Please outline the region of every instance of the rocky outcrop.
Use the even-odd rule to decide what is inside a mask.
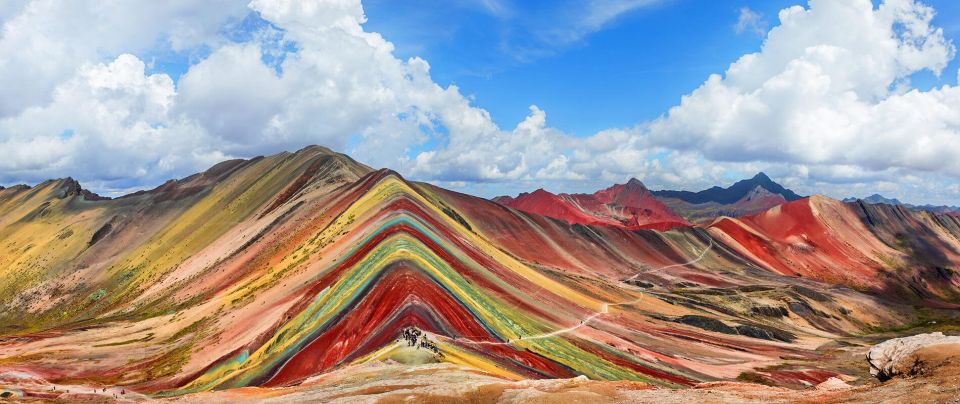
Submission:
[[[62,198],[73,196],[79,196],[88,201],[99,201],[108,200],[112,198],[102,196],[82,188],[79,182],[71,177],[67,177],[66,179],[59,180],[61,189],[63,190]]]
[[[836,377],[832,377],[821,383],[816,385],[816,390],[821,391],[838,391],[847,390],[853,388],[851,386],[841,379]]]
[[[928,349],[935,346],[955,346],[959,356],[960,354],[960,336],[945,336],[941,331],[927,334],[920,334],[909,337],[891,339],[872,347],[867,354],[871,374],[884,381],[898,375],[909,375],[917,372],[918,366],[922,366],[922,360],[916,355],[917,351]]]

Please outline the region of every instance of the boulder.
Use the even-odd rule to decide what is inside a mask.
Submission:
[[[960,347],[960,336],[945,336],[941,331],[927,334],[920,334],[908,337],[891,339],[872,347],[867,354],[871,374],[883,381],[887,380],[897,375],[908,373],[915,366],[917,359],[915,353],[919,350],[941,345],[955,345]]]

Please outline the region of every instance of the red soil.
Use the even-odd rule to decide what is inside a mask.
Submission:
[[[677,227],[689,226],[688,222],[654,197],[650,191],[638,180],[632,178],[628,183],[615,185],[591,194],[555,194],[539,189],[531,193],[524,193],[515,198],[507,197],[496,198],[497,202],[518,210],[562,220],[572,224],[581,224],[618,227],[630,229],[650,229],[665,231]]]

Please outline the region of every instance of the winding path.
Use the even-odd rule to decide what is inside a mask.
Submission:
[[[477,341],[469,339],[461,339],[440,335],[436,335],[437,338],[452,341],[458,341],[473,345],[496,346],[512,345],[518,341],[524,341],[545,339],[572,332],[585,326],[598,317],[608,313],[611,306],[629,306],[640,302],[645,299],[642,297],[631,301],[616,303],[603,303],[600,310],[592,313],[584,318],[576,325],[546,333],[524,336],[503,342],[487,341]],[[711,238],[707,247],[694,259],[687,262],[669,265],[651,270],[649,271],[658,271],[666,269],[691,265],[700,262],[714,246],[714,240]],[[627,282],[635,279],[643,272],[639,272],[622,282]]]

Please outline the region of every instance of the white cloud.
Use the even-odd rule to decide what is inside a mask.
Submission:
[[[571,140],[560,132],[546,126],[546,113],[535,106],[531,106],[529,115],[511,132],[501,131],[494,126],[485,111],[480,110],[475,123],[461,128],[452,126],[448,147],[422,153],[416,157],[411,173],[419,177],[479,181],[497,181],[529,178],[540,169],[545,176],[566,158],[561,153]]]
[[[616,21],[620,17],[636,10],[664,2],[664,0],[594,0],[585,2],[572,2],[572,4],[564,4],[560,9],[565,11],[545,22],[549,25],[541,24],[542,15],[530,16],[537,21],[531,22],[533,34],[537,36],[548,45],[552,47],[560,47],[580,41],[588,35],[600,31]]]
[[[206,166],[227,157],[211,149],[210,141],[195,125],[171,119],[169,113],[174,101],[175,89],[172,79],[165,74],[146,75],[143,61],[128,53],[145,52],[158,47],[178,51],[205,44],[215,45],[221,41],[218,33],[225,23],[249,13],[243,1],[212,1],[199,4],[188,0],[123,2],[35,0],[6,2],[0,7],[0,90],[0,151],[8,156],[0,165],[0,182],[34,182],[53,177],[73,176],[88,179],[106,189],[156,183],[176,175]]]
[[[941,170],[960,176],[960,163],[954,158],[960,149],[960,88],[948,86],[926,92],[915,90],[903,92],[897,86],[908,81],[911,74],[924,69],[939,74],[955,54],[954,46],[944,39],[941,29],[929,25],[934,10],[913,1],[890,0],[874,10],[869,0],[832,1],[812,0],[809,9],[794,7],[780,11],[781,25],[771,30],[760,52],[743,56],[729,68],[724,76],[714,75],[648,128],[651,144],[679,149],[700,151],[708,158],[720,161],[785,161],[799,164],[852,166],[861,171],[900,168],[923,171]]]
[[[190,173],[227,156],[249,156],[299,148],[306,144],[322,144],[343,149],[351,135],[359,138],[355,156],[371,164],[395,167],[407,158],[406,150],[430,138],[450,137],[444,141],[452,147],[474,144],[501,133],[486,111],[472,106],[456,87],[442,88],[431,80],[427,62],[416,57],[405,61],[393,56],[394,46],[378,34],[363,31],[365,17],[359,0],[272,1],[256,0],[249,7],[283,30],[283,41],[237,43],[209,40],[218,45],[206,59],[190,67],[176,86],[167,74],[146,75],[143,61],[126,53],[107,63],[86,63],[77,68],[49,90],[31,89],[38,99],[23,110],[10,110],[11,116],[0,119],[0,152],[18,156],[5,162],[3,181],[20,180],[36,181],[45,177],[71,175],[106,181],[151,183],[165,176]],[[518,160],[508,159],[502,164],[478,168],[472,178],[507,178],[525,170],[513,166],[499,174],[500,168]],[[295,42],[297,51],[286,55],[278,71],[262,62],[263,53],[274,55],[285,41]],[[518,130],[526,134],[542,131],[535,116]],[[25,41],[47,40],[44,32],[22,30]],[[465,166],[486,158],[477,151],[474,159],[460,160]],[[100,43],[94,34],[81,33],[89,42]],[[34,62],[26,59],[15,61],[23,66]],[[27,19],[26,11],[12,21]]]
[[[0,162],[0,169],[6,176],[37,181],[66,174],[87,175],[100,180],[140,178],[155,181],[164,179],[163,175],[175,172],[183,167],[203,167],[224,158],[222,154],[206,151],[210,142],[191,126],[173,121],[168,117],[175,93],[173,81],[165,74],[145,75],[143,62],[134,56],[124,53],[108,64],[85,65],[78,69],[76,76],[58,86],[53,92],[51,104],[41,107],[31,107],[15,118],[0,120],[0,133],[8,134],[0,142],[0,150],[9,157]]]
[[[944,38],[942,30],[930,25],[934,10],[920,3],[906,0],[888,0],[875,9],[869,0],[811,0],[808,8],[796,6],[780,11],[780,25],[770,31],[760,52],[742,56],[722,75],[714,75],[660,119],[629,130],[609,130],[585,139],[571,139],[554,130],[555,159],[540,159],[541,165],[531,164],[530,153],[517,141],[508,143],[494,137],[489,141],[497,152],[486,159],[475,156],[472,160],[490,162],[492,157],[514,156],[490,178],[500,178],[503,172],[513,172],[508,178],[577,179],[611,178],[618,181],[631,174],[668,187],[672,184],[689,188],[721,182],[723,173],[736,172],[748,174],[761,170],[775,171],[778,177],[809,192],[845,192],[843,187],[828,184],[870,183],[879,184],[921,172],[943,184],[942,174],[960,176],[960,113],[960,89],[950,85],[929,91],[909,90],[909,76],[923,69],[939,75],[956,53],[953,45]],[[445,149],[420,156],[419,167],[429,166]],[[470,163],[464,160],[440,159],[436,167],[456,167]],[[540,141],[536,136],[514,133],[514,137],[524,136],[532,146]],[[511,164],[525,172],[510,171]],[[460,150],[484,150],[462,146]]]
[[[960,113],[960,89],[950,85],[929,91],[909,90],[910,75],[924,69],[940,74],[954,56],[954,48],[930,22],[934,10],[910,0],[888,0],[875,10],[869,0],[811,0],[808,8],[792,7],[779,12],[780,24],[768,33],[761,51],[741,57],[722,74],[713,75],[660,119],[631,128],[606,130],[585,138],[572,137],[548,125],[546,112],[532,105],[528,116],[513,129],[503,130],[455,86],[441,87],[430,78],[430,64],[419,58],[397,59],[393,45],[377,33],[364,30],[366,18],[359,0],[253,0],[248,10],[242,2],[205,2],[199,11],[194,2],[126,3],[113,9],[86,3],[35,0],[23,7],[0,8],[0,86],[15,90],[0,92],[0,153],[12,157],[0,162],[1,181],[42,179],[57,176],[86,176],[107,188],[156,183],[171,176],[190,173],[229,156],[249,156],[321,144],[348,151],[371,165],[399,168],[416,178],[455,184],[494,182],[610,182],[635,176],[655,186],[694,188],[729,182],[730,173],[750,175],[761,169],[803,192],[847,192],[853,183],[885,184],[923,172],[937,185],[960,176]],[[167,74],[147,74],[143,61],[131,54],[155,46],[158,40],[175,49],[207,44],[211,54],[191,67],[176,84]],[[654,1],[589,2],[582,13],[571,38],[599,29],[624,13]],[[225,23],[253,9],[276,26],[248,43],[233,43],[218,35]],[[263,64],[264,55],[285,56],[277,65]],[[283,47],[294,42],[295,52]]]
[[[242,1],[232,0],[219,0],[196,2],[191,0],[155,1],[122,1],[109,4],[94,0],[34,0],[18,6],[16,1],[0,9],[9,16],[4,19],[0,39],[0,89],[0,118],[11,116],[29,107],[49,102],[54,88],[73,76],[77,68],[84,64],[125,53],[136,53],[155,47],[160,40],[176,51],[211,41],[227,20],[240,17],[247,12]]]
[[[514,12],[513,8],[509,1],[497,0],[461,0],[463,2],[477,6],[491,15],[504,18],[513,16]]]
[[[265,132],[267,137],[288,139],[291,143],[314,142],[343,147],[347,136],[352,134],[362,136],[361,143],[355,150],[358,157],[374,164],[395,166],[404,155],[403,151],[423,141],[432,132],[423,133],[420,128],[444,128],[450,135],[450,144],[475,141],[498,130],[486,111],[473,107],[456,87],[442,88],[431,80],[427,62],[417,57],[404,61],[393,56],[394,46],[377,33],[364,32],[362,24],[365,20],[359,1],[308,2],[256,1],[250,4],[266,18],[287,30],[286,36],[302,48],[283,63],[283,74],[279,79],[282,90],[282,110],[274,116]]]
[[[236,145],[256,145],[270,141],[263,138],[273,119],[280,113],[286,92],[280,79],[273,70],[262,63],[260,46],[256,44],[237,44],[222,47],[201,62],[193,66],[180,80],[176,103],[177,110],[198,123],[211,135],[220,139],[219,147],[237,149]]]
[[[577,25],[584,32],[594,32],[602,28],[607,24],[624,14],[639,8],[640,8],[660,3],[664,0],[596,0],[585,3],[582,17]]]
[[[735,32],[739,34],[746,32],[762,35],[766,34],[767,30],[767,25],[761,14],[752,10],[748,7],[743,7],[739,9],[739,16],[737,21],[734,26]]]
[[[496,2],[496,9],[486,9],[489,13],[500,18],[503,25],[488,28],[500,35],[498,49],[501,54],[513,59],[509,63],[529,63],[542,58],[555,55],[584,42],[590,35],[609,28],[630,13],[668,2],[669,0],[561,0],[550,2],[533,2],[523,7],[510,7],[508,3]],[[461,0],[473,2],[484,2],[484,0]]]
[[[27,4],[28,0],[8,0],[0,3],[0,25],[6,21],[10,18],[20,13],[24,6]],[[0,31],[0,37],[1,39],[4,32]]]

